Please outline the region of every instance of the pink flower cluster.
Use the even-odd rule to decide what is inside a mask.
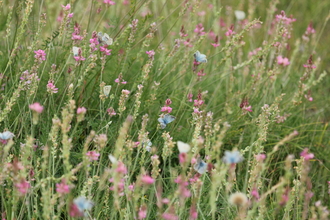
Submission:
[[[67,194],[70,192],[70,188],[69,185],[66,184],[66,180],[64,179],[62,179],[61,183],[57,183],[56,186],[56,192],[62,195]]]
[[[234,31],[234,25],[230,25],[232,26],[226,30],[228,31],[224,34],[228,37],[229,37],[237,33]]]
[[[58,92],[58,88],[56,88],[55,84],[54,86],[54,81],[53,80],[49,80],[47,86],[47,92],[52,93],[57,93]]]
[[[115,5],[116,3],[114,1],[110,0],[104,0],[103,3],[110,5]]]
[[[42,112],[44,108],[44,107],[40,105],[41,104],[37,102],[35,103],[34,103],[30,105],[29,106],[30,109],[35,112],[41,114],[39,113],[43,113]]]
[[[167,99],[165,102],[165,105],[161,108],[161,112],[165,112],[170,113],[172,112],[172,108],[168,105],[172,104],[172,103],[171,99]]]
[[[72,34],[72,40],[76,41],[80,41],[83,40],[83,36],[80,36],[80,26],[76,23],[74,27],[74,32]]]
[[[151,51],[146,51],[146,54],[148,54],[148,57],[153,60],[154,59],[155,51],[153,50],[149,50]]]
[[[35,55],[34,57],[40,62],[44,61],[45,59],[46,61],[46,54],[44,50],[38,49],[40,50],[34,51]]]
[[[278,56],[277,58],[277,62],[279,65],[288,66],[290,64],[289,59],[281,56]]]
[[[90,161],[97,161],[100,155],[101,154],[94,151],[88,151],[86,154],[86,155]]]
[[[127,83],[123,78],[121,72],[116,80],[115,78],[115,82],[119,84],[121,83],[122,84],[127,84]]]
[[[195,27],[194,32],[201,36],[204,35],[205,35],[206,32],[204,32],[204,28],[202,23],[198,23],[200,24],[196,25],[196,29]]]

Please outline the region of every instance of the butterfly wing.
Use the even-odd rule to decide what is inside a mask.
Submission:
[[[168,124],[175,120],[176,117],[175,117],[171,115],[168,114],[164,116],[164,121],[167,125]]]
[[[100,44],[102,43],[103,33],[102,32],[98,32],[97,37]]]
[[[104,95],[108,97],[112,87],[110,86],[112,85],[107,85],[106,87],[105,85],[103,89]]]
[[[202,54],[198,51],[197,50],[194,54],[194,56],[197,62],[202,62],[206,63],[207,62],[206,55],[204,54]]]
[[[161,129],[164,129],[166,126],[166,124],[163,118],[158,118],[158,122],[160,123]]]
[[[195,171],[196,171],[200,174],[204,174],[206,172],[207,168],[207,163],[206,163],[200,158],[198,158],[196,164],[194,166]]]
[[[105,32],[102,38],[103,43],[107,44],[109,46],[113,44],[113,39],[107,34]]]
[[[78,56],[79,54],[79,49],[81,48],[77,47],[74,46],[72,49],[74,57]]]

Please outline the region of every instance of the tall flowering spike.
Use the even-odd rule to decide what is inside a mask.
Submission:
[[[231,151],[225,151],[225,156],[223,158],[224,163],[229,164],[236,164],[244,160],[244,158],[242,156],[239,151],[235,150]]]

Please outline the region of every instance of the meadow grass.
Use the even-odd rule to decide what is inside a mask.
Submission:
[[[328,75],[330,58],[328,51],[330,27],[328,23],[330,1],[288,1],[284,0],[264,1],[137,0],[61,1],[35,0],[17,1],[2,0],[0,15],[1,48],[0,163],[0,209],[3,219],[197,219],[329,219],[330,184],[329,141],[329,79]]]

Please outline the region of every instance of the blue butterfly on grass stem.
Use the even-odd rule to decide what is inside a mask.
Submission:
[[[202,63],[207,63],[206,55],[205,54],[201,54],[198,50],[194,53],[194,57],[197,62]]]
[[[161,129],[164,129],[166,126],[168,124],[175,120],[176,117],[172,116],[173,115],[166,114],[164,117],[160,118],[158,118],[158,122],[160,123]]]

